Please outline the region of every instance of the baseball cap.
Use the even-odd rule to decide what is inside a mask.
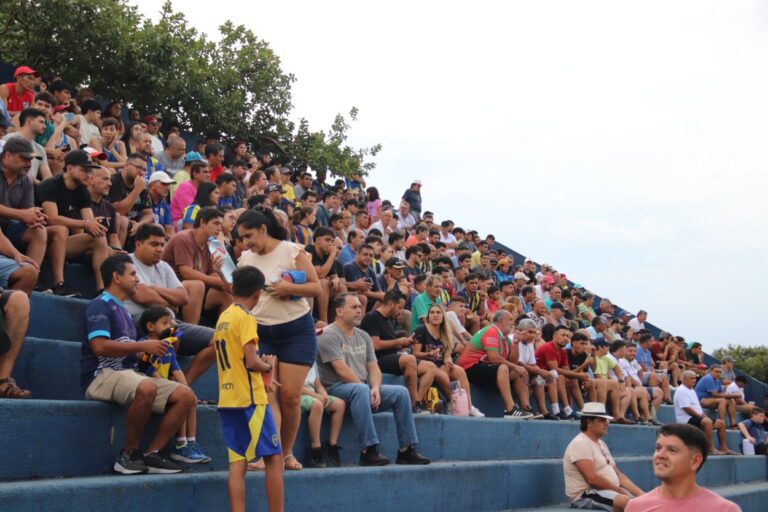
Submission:
[[[565,309],[562,303],[558,302],[552,302],[552,303],[550,306],[550,310],[557,309],[563,311],[565,311]]]
[[[53,108],[53,112],[56,113],[64,111],[68,111],[70,109],[70,105],[68,104],[62,104],[58,105]]]
[[[172,178],[170,178],[166,172],[162,171],[156,171],[151,174],[149,179],[149,183],[158,182],[158,181],[165,184],[171,184],[175,182]]]
[[[74,150],[67,154],[64,160],[65,165],[73,165],[82,167],[88,169],[100,168],[100,166],[92,161],[90,156],[88,152],[83,150]]]
[[[422,184],[421,180],[417,179],[413,179],[411,183],[413,185],[422,185]]]
[[[281,192],[282,194],[282,186],[274,183],[266,186],[265,190],[267,193],[276,192]]]
[[[280,173],[283,174],[290,174],[293,172],[291,168],[289,167],[285,167],[285,166],[280,168]]]
[[[143,120],[145,123],[150,123],[157,122],[157,118],[156,117],[151,115],[148,115],[144,117]]]
[[[386,261],[385,266],[385,267],[390,268],[396,268],[401,269],[406,267],[405,263],[403,261],[396,257],[391,257]]]
[[[253,168],[251,164],[243,160],[235,160],[233,163],[233,167],[243,167],[248,169]]]
[[[39,76],[39,73],[30,67],[26,66],[21,66],[15,69],[13,77],[15,78],[23,74],[30,74],[35,76]]]
[[[518,272],[514,274],[514,280],[521,279],[527,282],[528,281],[530,280],[528,276],[522,272]]]
[[[207,160],[203,158],[201,154],[195,151],[189,151],[185,156],[185,163],[194,162],[194,161],[198,161],[208,164]]]
[[[93,161],[94,160],[106,160],[107,158],[106,154],[95,149],[96,148],[88,147],[84,147],[83,150],[87,152]]]
[[[36,159],[40,160],[43,159],[35,154],[31,143],[27,140],[18,136],[14,136],[7,140],[3,148],[3,153],[8,152],[18,154],[27,159]]]
[[[545,282],[550,284],[554,284],[554,282],[555,282],[553,277],[548,275],[544,275],[542,278],[542,282]]]

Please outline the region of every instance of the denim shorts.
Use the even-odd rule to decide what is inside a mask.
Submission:
[[[280,362],[311,367],[314,363],[317,353],[317,341],[314,321],[310,312],[297,319],[286,323],[273,325],[258,325],[259,351],[263,354],[275,355]]]

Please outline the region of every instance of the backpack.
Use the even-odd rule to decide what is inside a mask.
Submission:
[[[466,392],[463,388],[457,387],[452,390],[450,409],[450,414],[454,416],[469,416],[469,400]]]

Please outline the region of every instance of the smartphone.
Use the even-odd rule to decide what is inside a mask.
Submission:
[[[65,120],[69,122],[71,122],[74,118],[74,114],[70,112],[66,112],[64,116]]]

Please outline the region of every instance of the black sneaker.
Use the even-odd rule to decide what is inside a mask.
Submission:
[[[73,298],[78,298],[82,295],[77,291],[70,289],[63,281],[56,284],[52,289],[52,293],[57,296]]]
[[[310,459],[314,467],[323,468],[327,467],[326,463],[323,456],[323,450],[322,446],[316,448],[314,447],[310,447]]]
[[[150,474],[164,474],[179,473],[184,469],[181,466],[162,456],[157,451],[144,456],[144,462]]]
[[[126,475],[146,473],[148,470],[143,457],[139,450],[130,450],[132,451],[121,450],[120,454],[113,466],[113,470],[118,473]]]
[[[534,415],[530,412],[526,411],[515,405],[512,410],[504,412],[504,419],[531,419]]]
[[[361,453],[359,464],[361,466],[383,466],[389,464],[391,460],[379,454],[378,445],[370,445],[366,451]]]
[[[571,415],[567,414],[566,412],[561,410],[558,415],[557,415],[560,420],[564,420],[564,421],[573,419]]]
[[[425,457],[418,453],[413,445],[402,451],[398,451],[396,462],[397,464],[412,465],[426,465],[431,463],[430,459]]]
[[[324,442],[324,447],[325,451],[329,458],[332,465],[337,467],[341,467],[340,455],[339,452],[341,448],[337,445],[332,445],[328,442]]]
[[[528,408],[524,408],[523,410],[531,414],[531,419],[539,419],[543,417],[544,416],[540,413],[535,412],[530,406]]]
[[[412,408],[412,413],[414,416],[421,415],[428,415],[432,413],[424,408],[422,403],[420,402],[416,402],[416,403]]]
[[[543,421],[544,420],[557,421],[559,421],[560,418],[550,413],[547,413],[542,416]]]

